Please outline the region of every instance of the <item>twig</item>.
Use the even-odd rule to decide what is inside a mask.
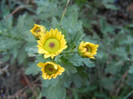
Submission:
[[[115,89],[116,91],[116,95],[118,95],[119,92],[122,87],[123,87],[124,81],[127,75],[128,71],[128,69],[123,75],[121,79],[118,80],[112,89],[111,94],[109,95],[113,95],[114,91]],[[120,87],[116,90],[116,87],[120,82],[121,82],[121,83]]]
[[[115,89],[116,86],[120,83],[121,79],[119,79],[115,84],[113,87],[110,95],[113,95],[113,93]]]
[[[14,96],[18,96],[17,95],[22,93],[27,87],[28,89],[28,86],[25,86],[25,87],[21,89],[14,94]]]
[[[123,87],[126,76],[127,78],[128,71],[129,70],[127,70],[122,77],[121,85],[120,86],[116,91],[116,97],[118,95],[121,88]]]
[[[23,9],[23,6],[21,6],[17,7],[13,12],[12,10],[11,14],[9,14],[6,18],[8,19],[11,15],[15,14],[18,10]]]
[[[36,96],[37,97],[38,96],[36,92],[33,88],[28,78],[25,76],[23,71],[21,70],[22,75],[26,81],[26,82],[32,91]]]
[[[18,11],[25,8],[30,7],[32,6],[29,5],[22,5],[18,7],[7,16],[6,19],[7,19],[12,15],[16,13]]]
[[[22,93],[28,86],[25,86],[25,87],[16,92],[15,94],[17,97],[17,95]],[[32,86],[36,85],[37,86],[41,86],[38,84],[33,84],[40,80],[40,78],[37,78],[36,80],[31,83],[32,84],[34,85]]]

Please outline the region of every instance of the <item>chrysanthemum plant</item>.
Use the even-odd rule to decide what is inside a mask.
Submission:
[[[44,26],[35,24],[31,30],[30,30],[36,40],[37,44],[38,53],[36,63],[37,71],[40,72],[41,77],[42,81],[42,95],[46,96],[47,98],[48,99],[65,99],[66,93],[66,88],[69,88],[70,86],[79,88],[84,85],[89,84],[88,80],[87,68],[90,68],[95,66],[95,59],[97,52],[98,47],[99,45],[91,42],[85,41],[83,40],[85,36],[84,32],[83,34],[81,23],[79,21],[76,25],[75,23],[72,28],[66,28],[68,27],[64,25],[67,20],[63,20],[62,24],[57,22],[58,21],[54,18],[53,17],[54,24],[55,24],[56,21],[56,25],[55,26],[52,22],[52,26],[47,28]],[[79,26],[78,29],[74,27]]]

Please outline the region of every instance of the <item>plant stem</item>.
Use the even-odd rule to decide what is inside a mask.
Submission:
[[[28,8],[33,6],[29,5],[22,5],[20,6],[19,6],[6,17],[6,19],[7,19],[18,11],[22,9]],[[31,10],[30,10],[33,14],[35,12]]]
[[[65,52],[61,52],[65,54],[70,53],[77,53],[79,51],[63,51]]]
[[[67,3],[62,15],[60,22],[60,25],[62,21],[66,12],[66,10],[69,4],[70,0],[67,0]]]
[[[133,95],[133,90],[129,93],[127,93],[129,94],[122,99],[128,99],[128,98],[132,93]]]

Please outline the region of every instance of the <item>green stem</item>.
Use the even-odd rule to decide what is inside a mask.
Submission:
[[[62,15],[60,22],[60,25],[62,21],[66,12],[66,10],[69,4],[70,0],[67,0],[67,3]]]
[[[133,90],[129,93],[127,93],[129,94],[122,99],[128,99],[128,98],[132,93],[133,95]]]
[[[72,53],[78,53],[78,51],[66,51],[62,52],[63,54]]]

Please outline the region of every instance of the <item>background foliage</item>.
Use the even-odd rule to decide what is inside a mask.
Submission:
[[[6,96],[11,97],[19,97],[31,99],[40,99],[46,97],[46,99],[112,99],[119,99],[133,98],[133,56],[133,32],[132,27],[133,29],[132,18],[133,20],[132,11],[132,2],[127,0],[126,3],[124,1],[120,0],[71,0],[69,6],[68,6],[63,20],[61,20],[62,14],[66,5],[67,1],[65,0],[23,0],[25,1],[17,0],[2,0],[0,3],[0,69],[0,90],[3,90],[0,92],[1,98]],[[46,80],[41,79],[40,69],[35,65],[39,62],[45,62],[51,59],[44,59],[43,56],[37,53],[36,41],[33,36],[29,31],[35,23],[45,26],[49,31],[52,28],[58,28],[64,34],[67,41],[68,49],[65,51],[76,51],[79,44],[82,40],[91,42],[97,44],[99,44],[98,53],[95,60],[91,60],[87,58],[83,58],[77,54],[73,53],[63,53],[59,55],[55,58],[55,62],[62,66],[66,69],[64,74],[60,76],[59,75],[56,79]],[[11,86],[8,85],[10,82]]]

